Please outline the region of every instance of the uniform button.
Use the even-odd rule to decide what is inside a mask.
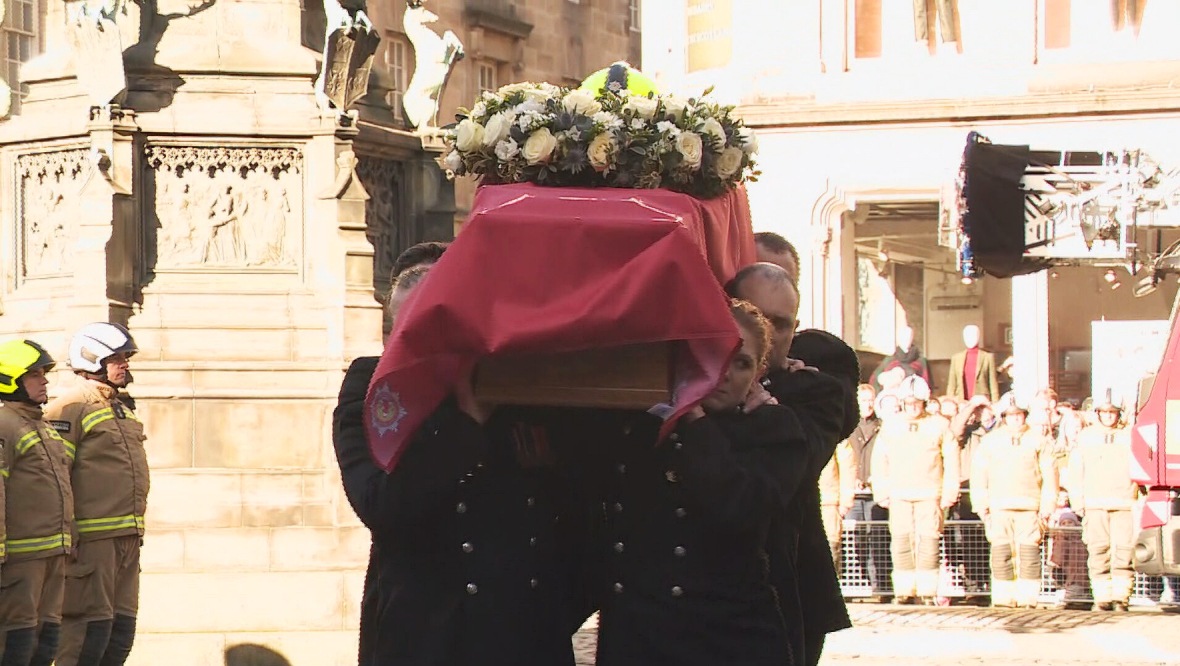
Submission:
[[[621,463],[617,465],[617,470],[619,474],[625,474],[626,472],[626,465]]]
[[[536,589],[539,585],[539,580],[536,578],[531,578],[530,581],[530,587]]]
[[[463,502],[459,502],[456,506],[456,511],[458,514],[462,514],[466,513],[467,509],[467,505]]]
[[[478,586],[473,583],[468,583],[466,586],[466,591],[468,595],[473,595],[477,594],[478,590]]]
[[[624,435],[630,435],[632,431],[632,427],[629,425],[627,425],[623,427],[622,431]]]
[[[679,597],[683,595],[683,589],[679,586],[673,586],[671,589],[671,594],[675,597]]]
[[[472,553],[474,549],[472,543],[468,542],[464,542],[461,546],[463,552],[468,553]]]
[[[535,537],[530,537],[529,542],[530,547],[535,547],[537,543],[537,538]]]
[[[682,546],[678,546],[673,549],[674,555],[678,557],[683,557],[686,553],[686,549]]]
[[[672,433],[669,437],[670,441],[675,442],[679,442],[680,440],[680,436],[676,433]]]
[[[671,483],[677,483],[679,479],[678,474],[672,470],[668,470],[665,474],[666,480]]]
[[[528,497],[526,502],[527,506],[531,508],[535,506],[536,502],[535,498],[533,497]]]
[[[675,513],[676,517],[681,518],[685,517],[687,514],[686,510],[682,507],[678,507],[680,508],[675,509]]]
[[[623,542],[616,542],[613,547],[613,550],[617,553],[622,553],[625,547]]]
[[[678,451],[683,449],[683,442],[677,441],[673,443],[673,449]]]
[[[481,469],[483,468],[483,464],[481,463],[477,463],[475,466],[476,469]]]
[[[623,504],[617,502],[613,504],[613,508],[614,512],[619,513],[623,511]]]
[[[623,593],[623,585],[620,581],[613,584],[613,591],[617,594]]]

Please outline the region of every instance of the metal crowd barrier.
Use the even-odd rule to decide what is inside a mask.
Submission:
[[[845,520],[843,524],[839,574],[843,595],[850,599],[892,595],[890,541],[887,521],[861,521]],[[977,597],[988,598],[990,585],[989,546],[981,521],[951,521],[945,523],[940,545],[941,557],[939,596],[947,599]],[[1041,551],[1042,570],[1040,600],[1042,604],[1049,605],[1065,602],[1092,603],[1093,599],[1089,585],[1087,563],[1088,553],[1082,541],[1080,527],[1050,528],[1042,542]],[[1132,605],[1156,606],[1165,590],[1165,582],[1162,577],[1136,573],[1131,601]],[[1174,589],[1173,594],[1180,598],[1180,589]]]

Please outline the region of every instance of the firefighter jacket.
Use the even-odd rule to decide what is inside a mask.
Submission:
[[[1030,510],[1049,514],[1054,510],[1056,503],[1057,483],[1052,442],[1038,430],[1025,425],[1016,433],[1002,425],[983,437],[972,464],[970,486],[972,508],[978,513],[997,510]]]
[[[43,421],[41,407],[18,402],[6,402],[0,408],[0,446],[3,452],[3,462],[0,471],[5,492],[0,497],[0,539],[0,551],[6,552],[8,562],[45,558],[69,553],[73,542],[72,530],[74,515],[73,496],[69,477],[71,456],[56,430]]]
[[[846,440],[838,445],[834,454],[822,470],[819,478],[820,498],[821,505],[832,505],[851,506],[855,496],[858,473],[856,457],[850,441]]]
[[[925,414],[916,419],[910,419],[902,415],[883,421],[874,450],[872,488],[875,500],[879,503],[895,500],[915,501],[953,499],[958,497],[960,483],[959,474],[959,446],[950,429],[948,420],[940,416]]]
[[[149,479],[144,427],[125,400],[114,388],[94,380],[85,380],[51,402],[45,408],[46,417],[74,454],[71,477],[75,503],[74,508],[79,539],[85,541],[129,535],[143,534]]]
[[[1137,486],[1130,478],[1131,444],[1131,431],[1127,428],[1108,428],[1100,424],[1085,427],[1078,436],[1078,444],[1070,456],[1067,488],[1070,494],[1071,506],[1078,511],[1090,509],[1122,510],[1131,509],[1137,494]]]

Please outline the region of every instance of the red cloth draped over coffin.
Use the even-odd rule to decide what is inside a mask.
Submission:
[[[456,381],[486,355],[565,352],[633,344],[677,341],[673,359],[675,384],[665,430],[716,386],[740,340],[721,287],[741,267],[756,260],[746,193],[740,187],[716,199],[702,200],[665,190],[553,188],[521,184],[480,187],[466,226],[428,276],[403,305],[368,390],[364,417],[375,462],[391,471],[417,428],[449,394]]]

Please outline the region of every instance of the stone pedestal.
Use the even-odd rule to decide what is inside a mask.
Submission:
[[[109,320],[127,324],[142,351],[133,359],[138,410],[147,427],[153,476],[145,542],[140,635],[129,664],[223,664],[225,651],[242,642],[268,645],[295,666],[355,663],[355,626],[368,538],[343,497],[330,442],[331,413],[344,367],[356,356],[381,352],[383,298],[394,256],[419,239],[449,239],[454,211],[453,190],[417,137],[396,127],[389,109],[371,94],[359,119],[319,109],[313,91],[319,52],[301,44],[303,18],[298,0],[161,1],[133,3],[116,16],[127,86],[114,105],[99,106],[84,82],[111,73],[87,70],[102,60],[78,56],[60,2],[49,8],[45,53],[24,67],[28,94],[18,115],[0,124],[0,267],[0,336],[21,335],[39,340],[62,362],[50,392],[73,380],[65,366],[69,336],[86,321]]]

